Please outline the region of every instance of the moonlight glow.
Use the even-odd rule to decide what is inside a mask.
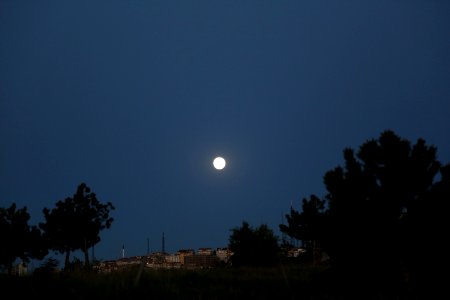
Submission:
[[[216,157],[213,162],[214,169],[215,167],[217,170],[221,170],[226,166],[226,162],[224,158],[220,157]]]

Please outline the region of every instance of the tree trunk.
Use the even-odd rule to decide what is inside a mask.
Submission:
[[[70,250],[66,250],[65,263],[65,265],[64,270],[68,271],[70,263]]]
[[[86,269],[89,267],[89,256],[87,244],[86,239],[85,237],[84,249],[83,250],[85,258],[85,260],[84,265]]]
[[[85,258],[85,268],[88,268],[89,266],[89,252],[87,248],[83,249],[83,250]]]

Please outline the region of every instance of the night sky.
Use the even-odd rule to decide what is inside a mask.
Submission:
[[[429,0],[191,1],[114,0],[96,1],[32,1],[0,0],[0,207],[8,207],[15,201],[19,207],[27,206],[33,226],[43,221],[43,208],[53,208],[57,201],[73,195],[81,182],[85,182],[102,202],[111,201],[115,206],[113,227],[101,233],[101,242],[95,248],[96,257],[103,260],[119,258],[124,244],[127,257],[147,253],[147,238],[151,251],[161,250],[161,234],[165,233],[167,251],[175,253],[178,249],[227,246],[230,230],[247,220],[253,227],[265,223],[279,235],[278,226],[292,204],[299,210],[301,200],[311,194],[325,196],[323,174],[343,162],[342,152],[345,147],[357,148],[368,139],[377,138],[384,129],[392,129],[400,136],[414,142],[420,137],[438,148],[438,160],[450,163],[450,0]],[[218,154],[227,160],[227,167],[220,172],[213,168],[212,161]]]

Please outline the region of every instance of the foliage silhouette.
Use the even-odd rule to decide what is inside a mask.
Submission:
[[[96,196],[85,183],[81,183],[78,187],[74,195],[56,203],[56,207],[51,210],[47,208],[43,210],[46,222],[38,224],[44,232],[44,236],[47,240],[49,244],[49,248],[60,253],[65,253],[65,269],[68,269],[70,265],[69,257],[71,252],[78,250],[83,251],[85,258],[85,267],[89,266],[89,256],[88,249],[96,244],[100,241],[99,235],[101,230],[109,228],[113,222],[113,218],[109,216],[110,211],[115,209],[111,202],[104,204],[100,203]]]
[[[425,286],[439,278],[432,278],[434,274],[438,274],[436,267],[443,262],[437,260],[436,252],[445,248],[446,228],[449,228],[448,205],[450,198],[450,165],[443,166],[437,159],[437,147],[427,146],[425,140],[419,139],[413,146],[408,140],[400,138],[391,130],[383,131],[377,140],[369,140],[361,145],[356,155],[353,150],[348,148],[344,150],[345,164],[327,172],[324,177],[327,193],[324,199],[319,201],[317,195],[303,201],[303,209],[301,213],[292,209],[290,215],[286,215],[288,222],[287,226],[280,225],[280,230],[297,239],[310,241],[318,240],[330,257],[334,268],[343,278],[362,279],[386,287],[408,282],[416,287]],[[320,201],[324,201],[325,210]]]
[[[232,232],[229,238],[229,247],[233,254],[231,257],[231,262],[233,266],[264,266],[273,265],[278,262],[279,249],[278,240],[271,229],[267,225],[263,224],[254,229],[246,222],[244,221],[241,227],[231,229]]]
[[[38,276],[47,276],[49,275],[57,272],[59,263],[58,260],[55,259],[50,257],[51,258],[46,259],[40,266],[33,271],[33,275]]]
[[[30,226],[28,223],[30,216],[27,210],[27,206],[17,210],[15,202],[8,208],[0,208],[0,236],[2,240],[2,245],[0,248],[0,266],[7,268],[10,274],[13,265],[17,258],[25,262],[29,262],[30,258],[41,259],[45,257],[48,252],[44,245],[40,230],[35,226]]]
[[[304,198],[302,201],[302,212],[300,213],[291,206],[290,214],[286,215],[287,225],[280,224],[280,230],[291,237],[302,241],[302,247],[305,248],[307,255],[315,264],[321,259],[320,254],[321,250],[320,243],[325,232],[324,226],[326,221],[324,211],[325,213],[325,201],[312,194],[309,199]]]

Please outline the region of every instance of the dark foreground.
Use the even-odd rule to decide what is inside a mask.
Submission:
[[[422,298],[408,286],[392,286],[380,287],[360,279],[358,283],[333,275],[328,266],[290,265],[281,265],[271,268],[221,268],[206,270],[146,270],[142,272],[137,268],[110,274],[98,274],[90,272],[78,272],[34,275],[19,277],[0,276],[1,295],[7,295],[16,299],[61,299],[65,300],[74,299],[351,299],[418,299]]]

